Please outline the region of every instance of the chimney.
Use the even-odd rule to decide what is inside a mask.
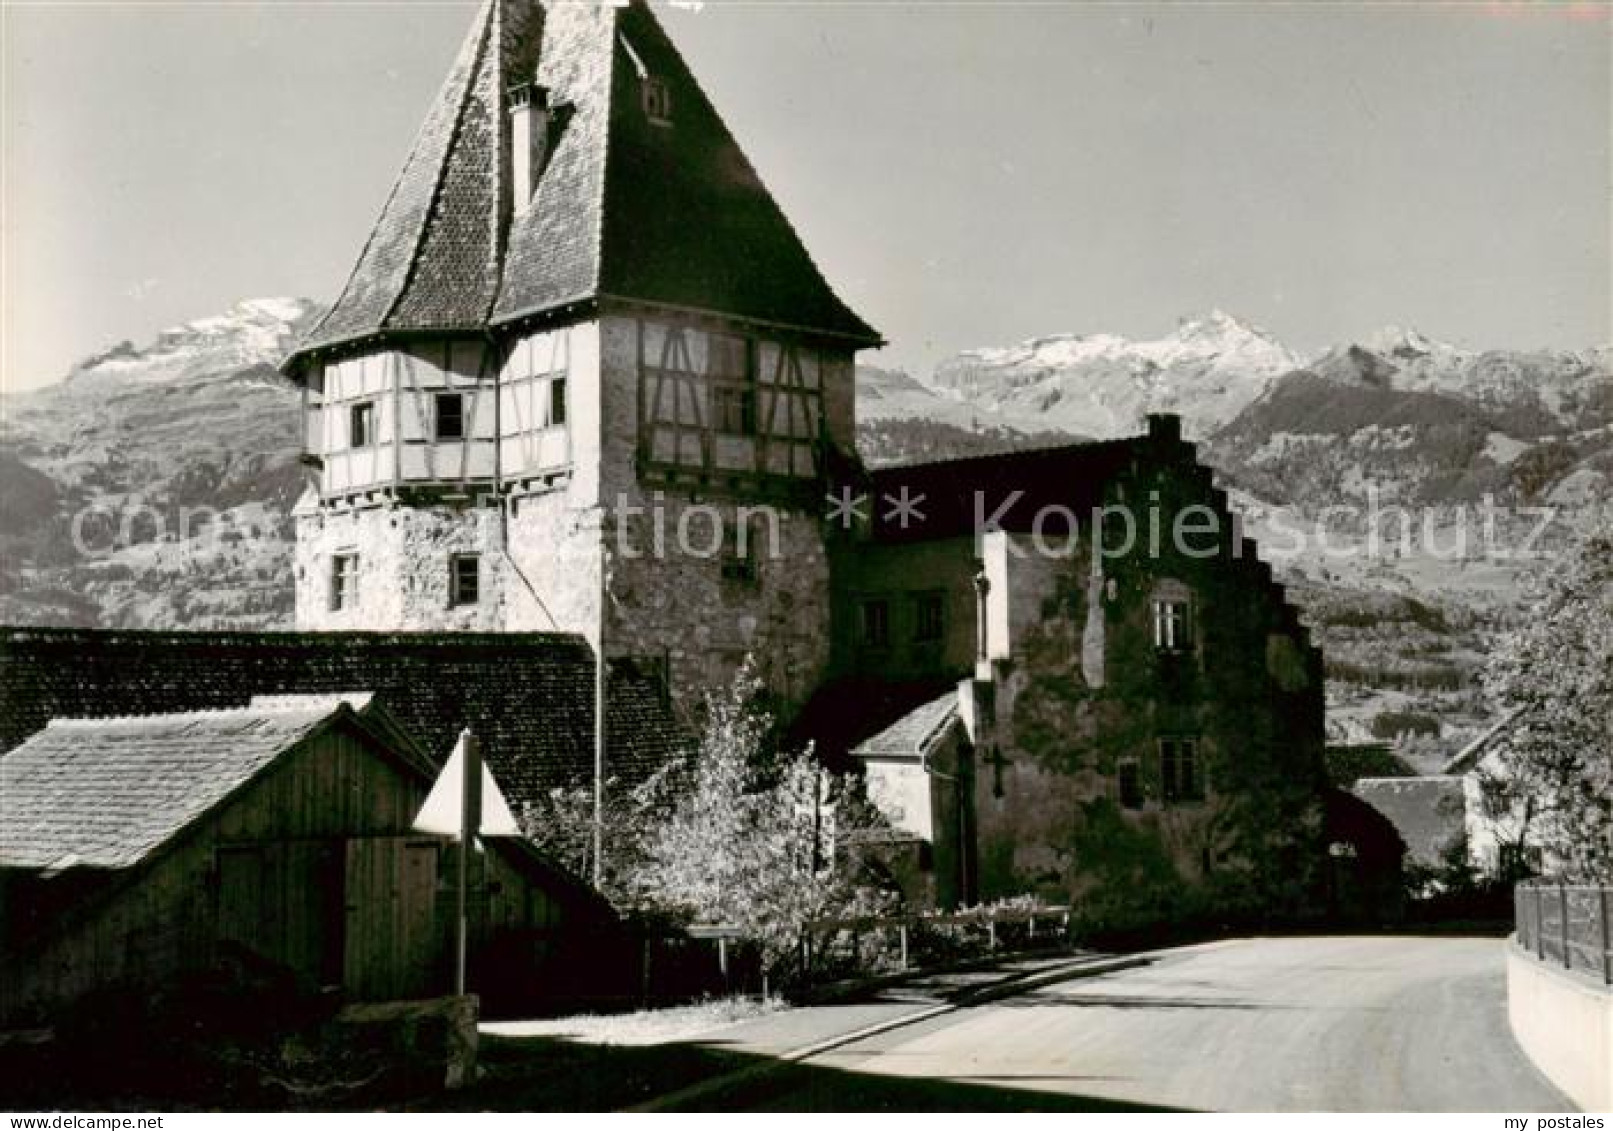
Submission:
[[[547,89],[533,80],[511,88],[507,93],[507,104],[510,117],[512,186],[514,210],[518,214],[525,212],[530,206],[542,169],[548,137],[549,106]]]
[[[1181,417],[1174,413],[1149,413],[1146,419],[1149,439],[1164,443],[1176,443],[1181,441]]]

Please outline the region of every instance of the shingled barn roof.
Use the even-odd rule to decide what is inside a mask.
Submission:
[[[488,326],[609,298],[710,311],[873,345],[880,337],[836,296],[643,0],[626,4],[487,0],[463,46],[341,296],[286,363],[293,371],[307,353],[389,334],[478,332]],[[507,90],[535,75],[551,106],[547,151],[530,208],[511,200]],[[644,89],[651,82],[667,93],[671,113],[659,122],[647,114]]]
[[[166,633],[41,629],[0,630],[0,749],[9,749],[59,717],[93,717],[245,706],[256,696],[345,692],[364,687],[437,764],[445,761],[462,728],[471,727],[512,805],[537,799],[556,786],[578,786],[590,780],[593,754],[593,651],[583,638],[564,634]],[[663,699],[660,682],[626,663],[611,666],[607,762],[610,774],[632,782],[687,753],[687,741]]]
[[[34,869],[77,867],[112,869],[134,866],[235,792],[281,756],[353,709],[338,696],[285,704],[137,717],[57,720],[0,759],[0,867]]]

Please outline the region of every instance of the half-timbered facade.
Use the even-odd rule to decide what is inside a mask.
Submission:
[[[852,452],[853,355],[879,337],[836,297],[646,5],[487,0],[340,298],[285,366],[305,390],[308,462],[314,484],[298,509],[297,618],[301,629],[564,630],[605,637],[608,651],[660,665],[680,693],[713,685],[750,651],[774,655],[778,691],[804,698],[828,665],[828,568],[818,518],[830,466]]]

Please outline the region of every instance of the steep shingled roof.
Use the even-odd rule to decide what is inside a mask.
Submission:
[[[149,716],[57,720],[0,759],[0,867],[42,869],[67,866],[112,869],[136,865],[287,752],[352,709],[341,698],[332,696],[286,704]]]
[[[643,0],[627,4],[486,0],[339,300],[286,363],[290,371],[306,353],[391,333],[468,331],[585,302],[610,298],[704,310],[875,344],[880,337],[836,296]],[[552,107],[547,155],[530,208],[514,208],[510,196],[506,91],[535,73]],[[644,84],[663,83],[671,102],[670,124],[656,124],[645,111]]]
[[[343,692],[365,687],[431,758],[444,762],[463,727],[472,727],[513,806],[538,799],[555,786],[579,786],[591,779],[593,734],[593,651],[582,637],[559,634],[472,634],[131,632],[53,629],[0,629],[0,750],[13,747],[55,718],[245,706],[254,696]],[[688,752],[688,741],[663,700],[659,682],[626,664],[612,664],[606,758],[611,774],[633,782]]]
[[[542,8],[535,0],[487,0],[464,42],[340,297],[297,349],[297,353],[390,331],[481,328],[497,294],[501,273],[503,232],[510,210],[506,163],[508,125],[504,109],[505,90],[533,70],[541,34]]]

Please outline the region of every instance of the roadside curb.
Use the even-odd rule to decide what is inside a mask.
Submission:
[[[1050,969],[1008,978],[998,983],[962,993],[955,999],[891,1018],[790,1050],[766,1062],[708,1079],[621,1110],[628,1112],[650,1112],[664,1110],[737,1085],[760,1079],[787,1066],[884,1033],[923,1022],[941,1016],[1061,982],[1083,979],[1151,964],[1158,960],[1155,954],[1096,959],[1089,957]]]

